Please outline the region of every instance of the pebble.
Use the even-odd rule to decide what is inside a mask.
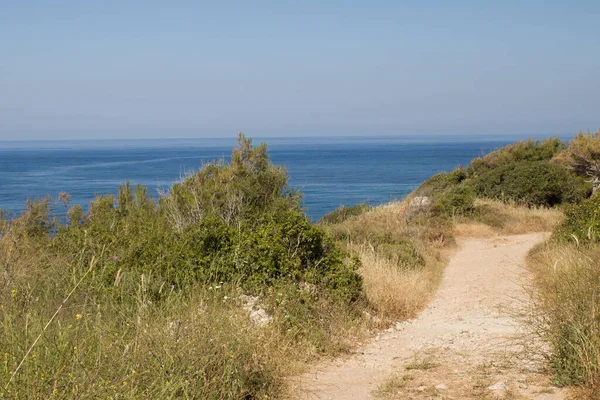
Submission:
[[[499,391],[504,391],[508,390],[508,389],[507,385],[503,382],[499,381],[492,385],[487,388],[488,390]]]

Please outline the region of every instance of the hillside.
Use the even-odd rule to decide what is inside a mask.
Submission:
[[[407,200],[374,208],[362,205],[341,208],[314,225],[303,213],[300,193],[288,187],[286,171],[270,162],[265,144],[255,147],[242,134],[229,162],[212,163],[179,182],[158,199],[151,199],[145,187],[123,184],[117,196],[99,196],[87,209],[70,203],[68,194],[29,202],[23,214],[10,220],[0,218],[0,347],[4,350],[0,381],[0,398],[244,398],[249,399],[287,397],[293,377],[324,359],[347,354],[381,330],[415,318],[464,318],[444,300],[483,264],[490,269],[481,287],[501,281],[494,273],[510,258],[518,264],[526,249],[492,260],[485,257],[467,264],[455,260],[474,257],[479,245],[493,253],[499,236],[514,241],[511,235],[557,230],[548,244],[537,246],[528,260],[534,279],[532,318],[528,326],[549,349],[545,352],[557,384],[596,388],[598,335],[590,315],[595,299],[598,199],[586,177],[593,169],[599,135],[579,135],[569,146],[557,139],[521,142],[493,152],[451,172],[438,174],[422,184]],[[406,324],[406,335],[394,333],[402,344],[427,326]],[[52,217],[52,207],[69,207],[67,222]],[[382,396],[392,393],[397,384],[393,379],[379,389]],[[495,304],[483,301],[483,319]],[[522,236],[528,245],[540,239],[539,235]],[[575,329],[563,329],[562,320],[570,320]],[[558,261],[554,262],[560,251],[569,255]],[[568,296],[576,285],[578,297]],[[569,315],[559,312],[564,303]]]

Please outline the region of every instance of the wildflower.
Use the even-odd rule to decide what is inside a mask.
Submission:
[[[13,298],[15,297],[17,292],[16,289],[12,289],[14,290],[11,290],[11,297]]]
[[[127,385],[127,381],[123,381],[122,383],[123,385]]]
[[[118,260],[118,256],[116,255],[114,255],[110,257],[111,260],[116,261]]]
[[[75,316],[77,320],[80,320],[82,318],[82,314],[78,314],[80,313],[76,314],[76,316]]]

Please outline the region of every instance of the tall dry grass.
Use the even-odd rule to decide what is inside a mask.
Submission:
[[[531,289],[532,303],[531,315],[528,323],[532,330],[549,344],[548,358],[557,383],[565,385],[583,385],[591,389],[596,395],[600,394],[600,246],[585,247],[574,244],[563,244],[555,242],[549,242],[535,248],[528,257],[528,265],[535,277],[535,284]]]
[[[362,266],[359,271],[363,278],[364,289],[368,302],[384,325],[388,323],[413,317],[427,305],[441,279],[448,254],[454,243],[449,222],[433,217],[424,215],[413,219],[409,209],[410,198],[400,202],[395,202],[365,210],[362,214],[350,217],[340,222],[326,225],[327,230],[348,252],[361,260]]]
[[[496,201],[477,199],[475,203],[475,212],[469,217],[459,216],[445,218],[426,211],[416,211],[409,206],[412,198],[410,197],[400,202],[394,202],[373,208],[356,209],[358,215],[349,213],[333,223],[323,223],[327,230],[343,247],[362,262],[361,273],[368,302],[385,322],[413,317],[427,305],[438,286],[450,254],[454,246],[454,236],[488,237],[493,236],[552,231],[562,218],[561,210],[539,207],[525,207]]]
[[[438,261],[427,265],[427,267],[416,269],[402,269],[385,257],[380,255],[369,246],[357,246],[356,251],[363,264],[360,272],[363,277],[364,287],[368,301],[372,304],[379,313],[379,317],[386,321],[410,318],[415,317],[426,305],[433,294],[440,280],[442,269],[442,263]]]
[[[537,232],[552,232],[562,219],[563,215],[561,210],[555,208],[541,207],[528,207],[515,204],[506,203],[499,201],[477,199],[475,203],[476,211],[475,215],[469,219],[465,218],[459,218],[455,219],[454,232],[456,236],[469,237],[491,237],[499,234],[504,235],[510,235]]]

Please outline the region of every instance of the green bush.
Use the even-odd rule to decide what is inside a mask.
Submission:
[[[475,210],[475,195],[473,191],[470,187],[461,184],[460,186],[452,187],[436,197],[432,209],[435,214],[439,215],[452,217],[455,216],[469,216],[473,214]]]
[[[343,346],[341,331],[361,318],[362,279],[356,271],[361,264],[340,250],[321,227],[311,223],[302,211],[299,194],[288,188],[285,170],[270,164],[264,144],[255,148],[241,135],[238,148],[234,150],[231,163],[220,162],[207,165],[155,201],[144,186],[121,185],[117,195],[98,196],[90,205],[86,214],[80,206],[71,207],[62,223],[51,217],[52,200],[30,201],[22,215],[9,221],[0,217],[0,345],[1,349],[0,398],[264,398],[278,394],[283,368],[288,367],[289,360],[312,356],[318,351],[336,352]],[[273,319],[267,327],[255,327],[239,303],[242,294],[256,294]],[[27,356],[28,348],[40,334],[40,338]],[[14,373],[21,360],[25,360],[18,373]],[[66,207],[68,195],[60,198]]]
[[[361,281],[354,265],[346,261],[344,255],[333,243],[322,229],[310,223],[300,205],[300,196],[294,191],[288,189],[286,171],[269,163],[265,144],[252,149],[250,140],[240,136],[239,147],[234,150],[231,165],[221,162],[207,165],[196,174],[173,186],[172,190],[155,203],[143,186],[133,187],[128,183],[121,187],[116,199],[112,196],[99,197],[90,204],[88,215],[82,218],[76,211],[69,225],[62,226],[53,241],[54,247],[75,254],[86,244],[90,249],[86,255],[101,251],[118,259],[118,266],[111,264],[102,269],[107,284],[113,282],[121,265],[120,275],[138,275],[142,273],[159,277],[163,284],[183,288],[194,283],[238,282],[250,288],[273,284],[278,278],[306,282],[320,286],[324,292],[344,301],[357,300],[361,292]]]
[[[521,141],[504,147],[490,153],[482,157],[473,160],[467,168],[469,176],[474,176],[505,165],[520,162],[526,162],[549,161],[560,152],[566,148],[566,144],[558,138],[549,138],[542,141],[529,139],[525,141]]]
[[[580,204],[571,205],[565,208],[565,218],[554,234],[555,238],[561,241],[570,242],[575,241],[580,244],[600,243],[600,192],[597,192],[595,195],[588,199],[583,200]]]
[[[435,198],[435,197],[440,195],[447,190],[453,188],[463,182],[468,177],[466,171],[461,167],[460,167],[450,172],[441,172],[433,176],[421,184],[415,192],[418,196],[427,196]]]
[[[592,186],[582,178],[562,167],[548,162],[566,148],[566,144],[557,138],[540,141],[529,140],[504,147],[474,160],[465,168],[460,167],[449,173],[439,173],[427,180],[417,189],[416,194],[420,196],[429,196],[434,201],[434,211],[443,215],[474,215],[473,196],[516,203],[529,206],[552,206],[565,203],[576,203],[589,196]]]
[[[340,223],[350,218],[358,216],[374,208],[369,205],[363,203],[347,207],[343,205],[337,209],[327,214],[321,218],[320,223],[329,224],[335,224]]]
[[[581,178],[558,166],[549,163],[545,161],[510,163],[487,171],[469,182],[477,196],[497,200],[510,201],[529,206],[552,206],[564,203],[581,201],[590,193],[591,187]]]

